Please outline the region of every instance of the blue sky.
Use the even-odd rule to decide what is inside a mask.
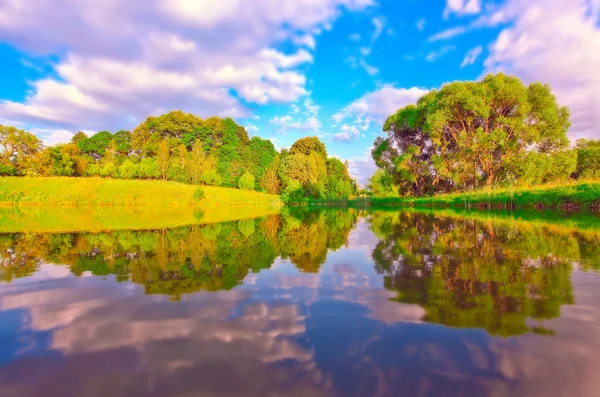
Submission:
[[[205,117],[212,115],[232,116],[252,134],[273,140],[277,147],[288,147],[299,137],[317,135],[326,143],[329,154],[349,160],[352,172],[362,184],[375,169],[368,153],[385,117],[397,109],[415,101],[426,92],[450,81],[477,79],[489,72],[504,71],[518,76],[527,82],[542,81],[552,86],[561,104],[570,106],[573,114],[571,137],[599,137],[600,118],[600,0],[511,0],[497,1],[475,0],[263,0],[259,2],[238,0],[149,0],[143,4],[116,0],[4,0],[0,5],[0,88],[0,124],[12,124],[34,132],[48,144],[68,141],[74,132],[132,129],[147,116],[178,108]]]

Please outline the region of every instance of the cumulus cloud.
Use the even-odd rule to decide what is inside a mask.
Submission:
[[[486,72],[496,72],[501,71],[516,75],[526,82],[539,81],[550,85],[561,104],[570,106],[572,125],[570,132],[571,138],[586,137],[600,138],[600,73],[600,0],[543,0],[532,2],[525,0],[510,0],[500,8],[486,16],[479,23],[487,25],[504,22],[511,22],[509,27],[505,28],[490,47],[490,56],[485,60]]]
[[[362,186],[365,186],[368,180],[375,172],[377,170],[377,166],[372,158],[370,149],[361,156],[348,159],[349,171],[350,175]]]
[[[328,135],[324,138],[331,138],[336,141],[341,142],[349,142],[354,141],[365,136],[364,134],[375,124],[381,125],[387,117],[408,104],[414,103],[429,90],[414,87],[409,89],[401,88],[396,88],[391,85],[384,85],[379,89],[365,95],[334,114],[332,118],[335,126],[339,126],[337,133]]]
[[[410,88],[397,88],[389,84],[383,86],[377,90],[367,94],[356,100],[333,116],[338,123],[349,117],[353,117],[368,118],[382,124],[388,116],[396,111],[400,108],[412,103],[416,103],[419,98],[428,92],[426,89],[414,87]]]
[[[319,106],[315,105],[310,98],[306,98],[300,105],[296,104],[291,105],[289,114],[281,116],[276,116],[269,120],[269,123],[277,127],[277,132],[284,134],[291,131],[295,131],[317,133],[323,125],[318,118]]]
[[[141,120],[148,115],[176,108],[206,116],[215,114],[239,117],[249,115],[243,102],[261,104],[294,102],[307,95],[306,79],[300,67],[313,61],[310,51],[315,48],[314,36],[330,26],[343,10],[358,11],[374,4],[373,0],[316,0],[308,2],[290,2],[279,0],[248,2],[236,0],[150,0],[144,3],[143,13],[136,2],[53,0],[30,2],[7,0],[0,3],[0,39],[29,54],[57,57],[53,74],[33,82],[29,95],[22,102],[0,101],[0,117],[22,121],[45,128],[64,129],[115,129],[130,126],[131,120]],[[298,47],[285,53],[275,49],[282,43],[290,43]]]
[[[482,52],[483,48],[479,46],[468,51],[461,65],[461,68],[465,67],[465,66],[474,64],[477,59]]]
[[[459,15],[478,14],[481,10],[481,0],[446,0],[446,7],[444,11],[444,18],[448,18],[449,15],[453,13]]]

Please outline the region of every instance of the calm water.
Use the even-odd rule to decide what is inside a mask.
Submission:
[[[361,212],[349,210],[288,211],[252,220],[154,230],[89,233],[1,233],[0,243],[0,397],[181,396],[600,396],[600,272],[600,218],[592,216],[520,215],[516,218],[487,213]]]

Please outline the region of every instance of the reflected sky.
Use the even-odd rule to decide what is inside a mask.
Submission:
[[[2,236],[2,273],[4,281],[0,286],[0,395],[5,396],[464,396],[594,396],[600,388],[600,275],[594,271],[596,233],[558,230],[521,223],[507,224],[410,213],[349,213],[327,212],[273,215],[256,221],[171,230],[104,234],[18,235]],[[502,330],[520,330],[506,335],[489,326],[489,317],[511,323]],[[498,284],[493,288],[456,289],[456,280],[467,280],[471,285]]]

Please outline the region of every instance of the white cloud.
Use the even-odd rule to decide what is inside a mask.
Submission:
[[[56,130],[35,128],[29,131],[39,137],[46,146],[54,145],[58,143],[63,143],[68,142],[73,138],[74,133],[63,129],[58,129]]]
[[[251,135],[256,135],[254,134],[258,133],[259,129],[258,127],[252,124],[247,124],[246,123],[245,128]]]
[[[455,50],[456,46],[444,46],[439,50],[430,52],[425,58],[426,60],[430,62],[434,62],[443,56],[454,50]]]
[[[277,127],[277,132],[280,133],[285,134],[290,131],[296,131],[316,133],[319,131],[322,125],[318,118],[319,106],[315,105],[310,98],[306,98],[300,105],[294,104],[291,107],[290,114],[282,116],[277,116],[272,118],[269,123]]]
[[[410,88],[396,88],[391,85],[384,85],[383,87],[356,100],[333,116],[337,123],[342,121],[347,118],[354,118],[359,117],[362,119],[369,118],[381,124],[387,117],[406,105],[416,103],[419,98],[428,92],[426,89],[414,87]]]
[[[96,0],[83,2],[72,0],[41,0],[33,2],[6,0],[0,3],[0,41],[5,42],[29,54],[58,56],[53,74],[32,83],[32,90],[23,102],[0,101],[0,117],[24,122],[45,128],[66,129],[107,129],[130,128],[132,120],[143,120],[147,115],[178,108],[204,116],[214,115],[247,116],[248,112],[242,101],[260,104],[294,102],[307,95],[306,78],[299,67],[312,61],[316,34],[331,27],[331,23],[345,10],[358,11],[374,4],[374,0],[314,0],[307,2],[271,0],[252,2],[237,0],[147,0],[141,13],[139,3]],[[275,50],[281,43],[291,43],[300,48],[285,53]]]
[[[417,30],[422,31],[425,29],[426,24],[426,20],[424,18],[420,18],[415,24]]]
[[[371,77],[379,72],[379,69],[366,63],[367,62],[363,59],[361,59],[360,61],[360,65]]]
[[[600,38],[600,0],[541,0],[534,2],[523,0],[511,0],[479,22],[484,25],[496,22],[512,22],[509,27],[505,28],[490,47],[490,54],[485,63],[487,72],[503,71],[518,76],[526,82],[539,81],[550,85],[561,104],[569,106],[572,117],[571,138],[590,137],[600,138]]]
[[[350,175],[362,186],[365,186],[369,178],[373,175],[377,168],[371,156],[371,148],[361,156],[348,159],[349,171]]]
[[[371,43],[374,43],[381,35],[382,34],[386,24],[386,20],[384,17],[378,16],[380,17],[375,17],[371,20],[375,28],[374,32],[371,39]]]
[[[440,32],[429,37],[428,41],[432,42],[442,40],[446,40],[464,33],[468,30],[464,27],[454,27],[456,28],[451,28]]]
[[[368,56],[371,52],[371,48],[369,47],[361,47],[360,50],[361,54],[365,56]]]
[[[334,125],[338,125],[344,121],[348,120],[339,127],[339,131],[331,136],[335,140],[341,142],[348,142],[365,136],[363,135],[374,124],[382,125],[386,118],[401,108],[412,103],[416,103],[419,98],[428,92],[427,90],[415,87],[407,89],[401,88],[396,88],[390,85],[386,85],[375,91],[367,94],[353,102],[332,116]]]
[[[356,33],[349,35],[349,39],[352,41],[357,42],[361,40],[361,35],[357,33]]]
[[[465,67],[465,66],[474,64],[477,59],[482,52],[483,48],[479,46],[468,51],[461,65],[461,68]]]
[[[347,142],[351,141],[360,137],[360,130],[354,125],[349,124],[345,124],[340,127],[340,132],[333,135],[333,139],[337,141],[343,142]]]
[[[481,0],[446,0],[446,7],[444,11],[444,18],[446,18],[452,13],[459,15],[476,14],[481,11]]]

